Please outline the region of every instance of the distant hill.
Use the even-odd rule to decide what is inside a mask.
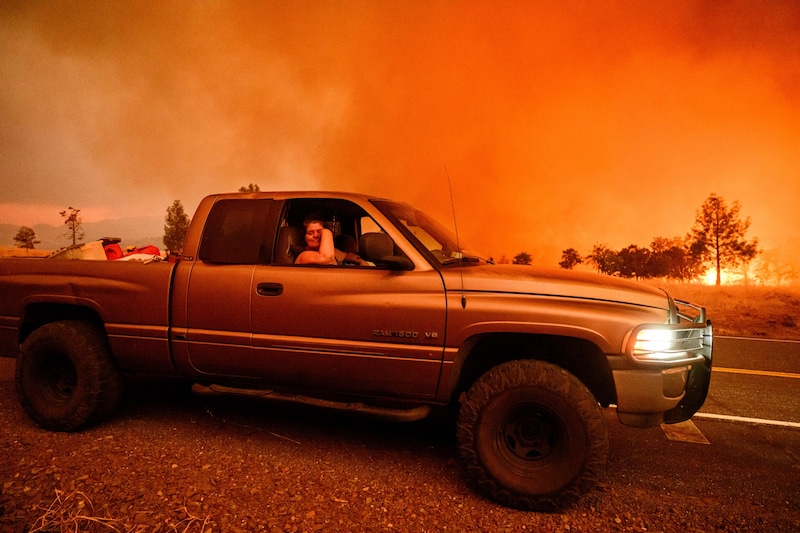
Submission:
[[[163,248],[164,223],[164,217],[160,215],[144,216],[104,220],[96,222],[82,224],[84,235],[83,242],[90,242],[105,237],[117,237],[122,239],[122,246],[136,246],[153,245]],[[55,250],[72,244],[65,225],[57,226],[45,224],[39,224],[32,227],[37,238],[41,243],[36,245],[36,249]],[[14,238],[17,234],[21,226],[8,224],[0,224],[0,246],[7,247],[15,246]]]

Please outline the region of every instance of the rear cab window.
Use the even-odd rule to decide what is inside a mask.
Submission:
[[[272,199],[229,199],[216,202],[208,215],[202,237],[198,256],[201,261],[209,263],[232,264],[256,264],[268,262],[272,247],[272,235],[268,225]]]

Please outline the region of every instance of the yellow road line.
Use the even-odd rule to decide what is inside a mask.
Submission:
[[[712,372],[717,372],[741,374],[766,376],[777,377],[782,377],[800,379],[800,374],[796,373],[779,372],[771,371],[762,371],[734,368],[712,367]]]

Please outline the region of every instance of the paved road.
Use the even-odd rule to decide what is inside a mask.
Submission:
[[[763,419],[781,422],[800,423],[800,342],[720,337],[715,339],[712,379],[708,398],[700,413]]]
[[[731,337],[714,337],[714,366],[732,368],[795,373],[800,374],[800,341],[786,341]]]

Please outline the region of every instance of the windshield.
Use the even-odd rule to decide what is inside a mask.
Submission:
[[[400,228],[404,229],[409,239],[420,248],[426,250],[435,260],[444,265],[468,262],[477,262],[482,260],[480,254],[459,245],[459,241],[454,234],[431,217],[409,205],[395,202],[380,200],[373,203]]]

